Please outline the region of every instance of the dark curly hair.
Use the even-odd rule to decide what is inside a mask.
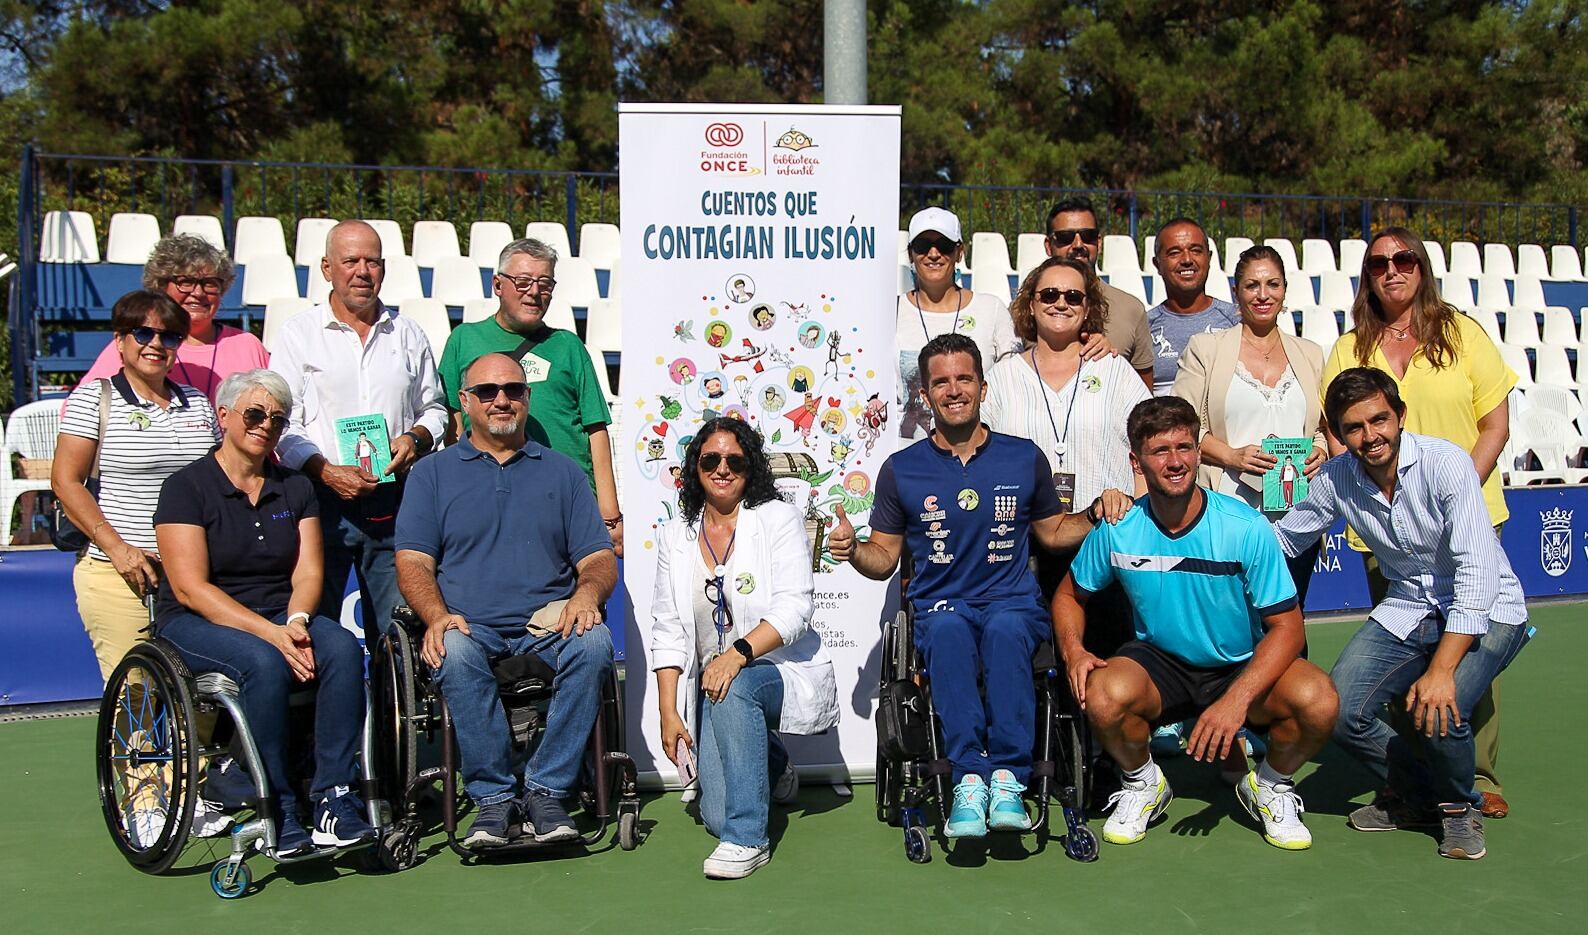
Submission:
[[[687,446],[684,459],[680,499],[681,515],[690,524],[700,519],[705,503],[704,487],[700,480],[698,467],[703,446],[712,435],[723,432],[733,435],[744,453],[748,462],[744,501],[753,508],[774,500],[783,499],[775,486],[775,479],[760,436],[750,425],[736,418],[718,417],[705,423]]]

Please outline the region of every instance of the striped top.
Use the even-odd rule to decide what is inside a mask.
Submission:
[[[1084,362],[1076,375],[1058,392],[1044,384],[1032,369],[1029,351],[1002,360],[990,370],[988,392],[981,411],[983,420],[996,431],[1032,440],[1044,453],[1054,471],[1076,473],[1073,503],[1077,511],[1087,508],[1109,486],[1130,494],[1134,489],[1134,475],[1130,465],[1126,423],[1132,408],[1152,396],[1124,356]]]
[[[1274,527],[1287,555],[1293,556],[1312,545],[1337,517],[1344,517],[1373,552],[1390,584],[1385,600],[1371,611],[1370,618],[1399,639],[1405,639],[1431,612],[1444,615],[1448,632],[1477,635],[1486,633],[1490,623],[1521,625],[1528,619],[1522,590],[1490,522],[1482,488],[1470,456],[1463,448],[1442,439],[1403,431],[1397,467],[1398,478],[1392,501],[1387,499],[1350,452],[1330,459],[1311,481],[1307,497]]]
[[[111,380],[110,404],[104,440],[99,439],[100,380],[85,381],[68,396],[59,432],[100,442],[100,507],[108,523],[130,545],[152,551],[156,548],[152,519],[162,485],[168,477],[212,450],[218,438],[216,416],[207,397],[200,391],[184,384],[168,383],[174,393],[169,407],[164,409],[137,395],[125,377],[118,372]],[[96,545],[89,545],[88,556],[106,562],[109,557]]]

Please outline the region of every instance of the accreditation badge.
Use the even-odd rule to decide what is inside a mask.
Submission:
[[[1053,477],[1054,488],[1064,513],[1073,512],[1073,505],[1075,493],[1076,475],[1072,472],[1055,472]]]

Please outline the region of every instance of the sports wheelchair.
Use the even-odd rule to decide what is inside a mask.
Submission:
[[[215,863],[208,877],[215,895],[231,900],[247,894],[252,877],[247,860],[254,849],[281,864],[323,859],[368,846],[368,842],[344,848],[317,848],[301,855],[277,856],[277,803],[241,706],[238,685],[224,674],[210,673],[193,676],[174,645],[157,637],[133,647],[113,671],[101,699],[96,734],[96,767],[102,811],[113,842],[133,867],[154,875],[170,870],[194,840],[192,829],[203,762],[228,753],[237,756],[254,785],[247,805],[253,817],[235,823],[230,835],[230,854]],[[360,755],[359,790],[372,825],[382,830],[378,806],[370,710],[367,697]],[[227,715],[236,733],[231,744],[199,741],[199,723],[214,722],[219,729]],[[293,711],[313,705],[313,687],[296,689],[288,698]],[[293,733],[295,745],[305,735]]]
[[[391,756],[385,768],[394,818],[379,840],[376,856],[387,867],[397,871],[414,865],[424,824],[419,815],[420,800],[439,782],[443,825],[450,849],[468,861],[522,854],[533,850],[561,847],[590,847],[602,842],[615,816],[617,845],[625,851],[637,848],[639,803],[636,765],[623,748],[623,709],[616,671],[605,685],[587,751],[580,800],[584,813],[598,822],[595,830],[569,841],[543,843],[518,829],[506,845],[484,848],[465,848],[458,832],[460,806],[466,801],[459,783],[458,749],[447,702],[419,654],[426,626],[409,607],[401,605],[394,610],[393,625],[378,641],[371,655],[371,678],[380,747]],[[543,728],[544,710],[551,697],[555,670],[531,653],[502,660],[494,666],[500,696],[513,737],[515,757],[526,756]],[[440,765],[420,768],[420,738],[428,744],[440,739]]]
[[[949,782],[953,767],[941,752],[941,730],[924,664],[913,640],[913,618],[909,610],[901,610],[894,621],[884,625],[881,643],[881,669],[877,723],[876,807],[878,820],[903,829],[905,856],[914,863],[930,862],[933,830],[941,837],[952,797]],[[1092,773],[1088,757],[1089,740],[1085,718],[1072,701],[1051,642],[1040,645],[1032,661],[1037,698],[1037,727],[1028,800],[1034,801],[1036,814],[1025,834],[1035,835],[1041,848],[1049,837],[1050,800],[1058,798],[1067,831],[1061,838],[1066,856],[1086,863],[1098,859],[1097,839],[1088,826],[1085,809]],[[924,815],[928,805],[936,809],[936,820],[929,826]]]

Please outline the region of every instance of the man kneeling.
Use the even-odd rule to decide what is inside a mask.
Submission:
[[[1186,751],[1201,762],[1222,761],[1244,723],[1269,730],[1268,755],[1237,787],[1238,800],[1263,826],[1264,840],[1286,850],[1306,849],[1311,844],[1292,776],[1330,738],[1339,700],[1326,674],[1298,656],[1304,643],[1302,616],[1284,558],[1265,518],[1241,501],[1197,486],[1199,419],[1190,404],[1173,396],[1144,401],[1133,410],[1127,424],[1132,464],[1147,482],[1146,508],[1131,511],[1117,526],[1101,525],[1088,536],[1053,600],[1054,628],[1073,692],[1102,744],[1121,769],[1124,780],[1103,835],[1107,842],[1127,845],[1142,839],[1150,822],[1165,812],[1173,794],[1148,749],[1152,726],[1197,717]],[[1119,580],[1134,607],[1135,638],[1105,662],[1083,648],[1084,615],[1080,601]]]
[[[579,836],[562,802],[573,790],[613,660],[613,643],[601,619],[601,608],[617,581],[616,559],[587,479],[574,461],[525,438],[530,393],[521,366],[505,354],[485,354],[466,368],[458,401],[472,424],[468,438],[419,462],[411,472],[397,524],[396,561],[401,593],[426,626],[422,656],[447,700],[456,733],[465,788],[479,811],[463,844],[482,847],[506,844],[516,817],[523,817],[523,831],[542,843],[573,840]],[[557,671],[542,741],[524,771],[522,797],[510,769],[510,734],[491,665],[505,657],[533,652]]]

